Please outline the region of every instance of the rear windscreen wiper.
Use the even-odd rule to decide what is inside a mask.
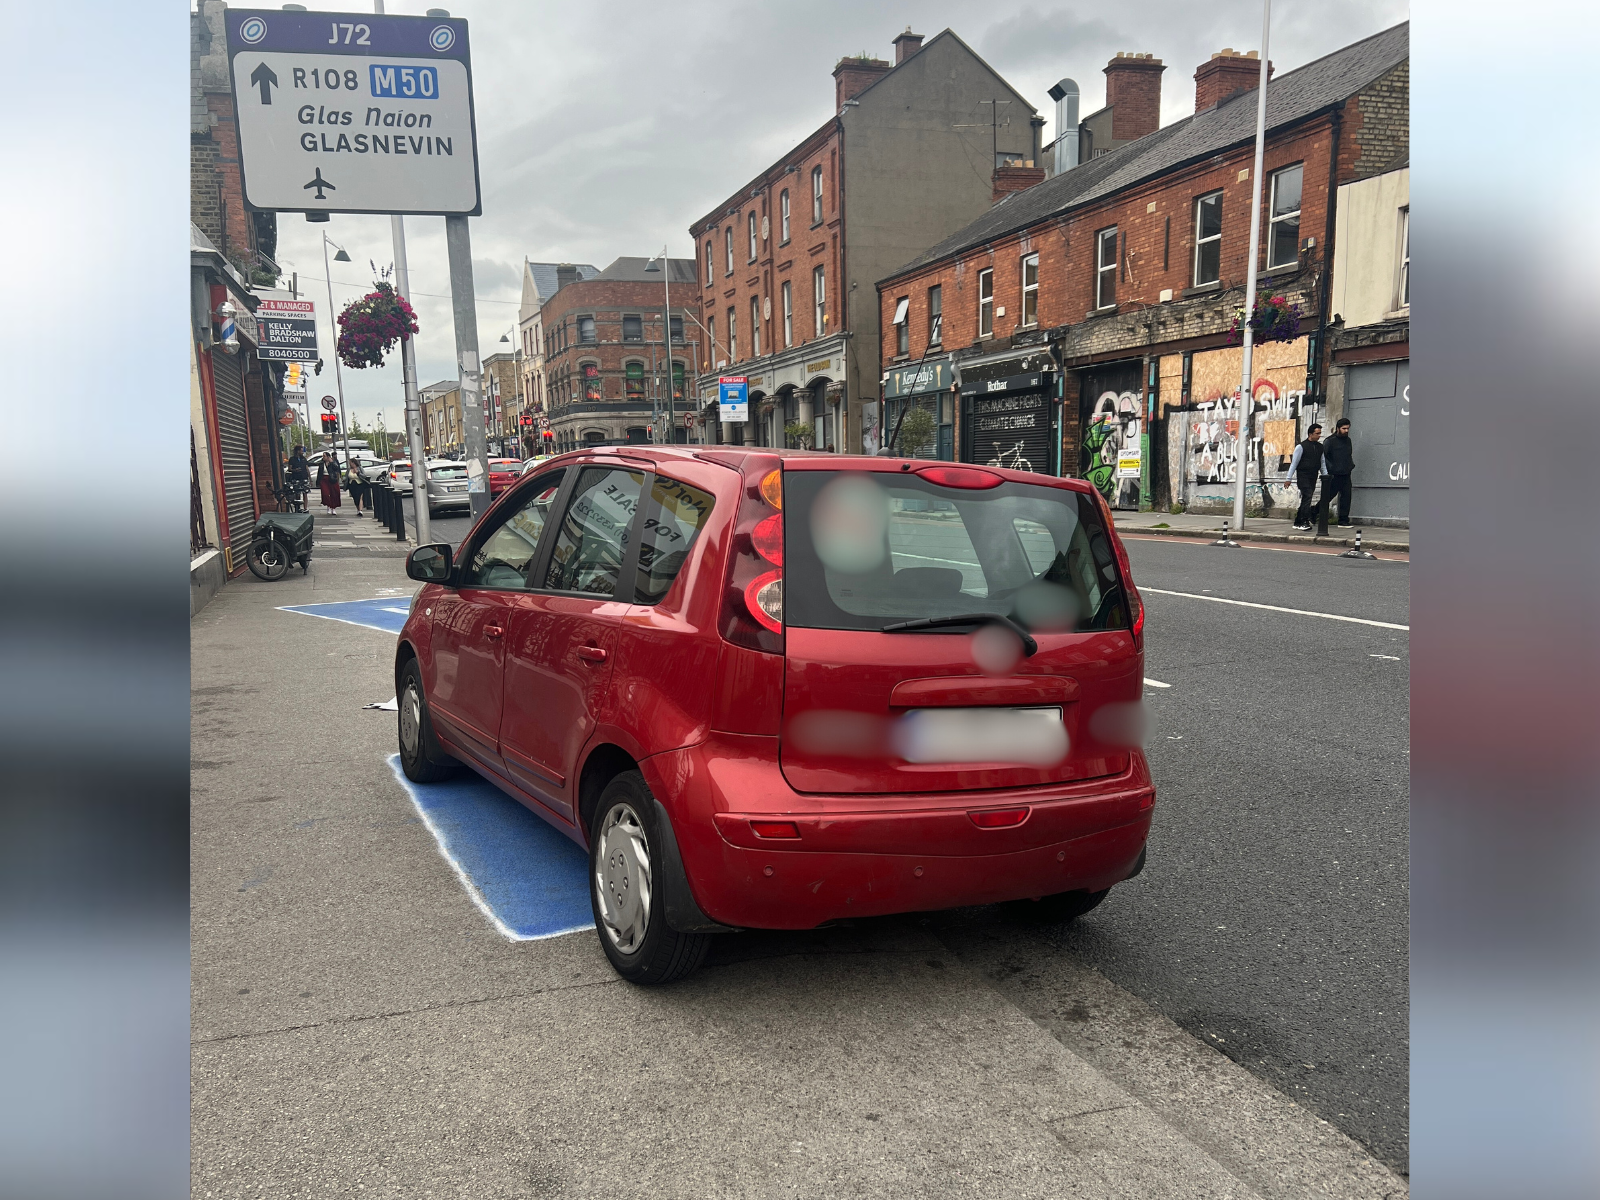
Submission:
[[[1020,639],[1026,656],[1033,656],[1039,650],[1036,640],[1023,626],[1008,616],[991,612],[914,619],[890,623],[881,628],[886,633],[919,631],[973,624],[1001,624],[1012,630]]]

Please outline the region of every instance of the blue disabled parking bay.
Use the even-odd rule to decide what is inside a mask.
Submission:
[[[399,596],[281,607],[281,611],[298,613],[376,629],[395,634],[401,630],[409,612],[410,597]]]
[[[495,786],[468,770],[440,783],[416,784],[405,778],[397,754],[389,756],[389,764],[469,896],[500,933],[513,940],[541,939],[593,928],[593,917],[587,882],[587,855],[577,845]]]

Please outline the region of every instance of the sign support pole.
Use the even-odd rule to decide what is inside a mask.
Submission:
[[[1253,391],[1253,322],[1257,300],[1256,293],[1260,238],[1267,89],[1269,72],[1268,57],[1271,0],[1263,0],[1263,26],[1258,93],[1255,150],[1251,179],[1252,187],[1251,226],[1247,272],[1247,292],[1244,325],[1240,397],[1238,410],[1236,450],[1236,486],[1233,511],[1234,530],[1240,532],[1244,529],[1248,472],[1254,404]]]
[[[472,518],[475,522],[488,508],[491,500],[486,465],[486,435],[483,411],[477,325],[468,218],[464,216],[445,216],[446,236],[460,384],[469,497]]]
[[[408,337],[401,340],[401,351],[405,401],[405,423],[408,434],[412,471],[412,494],[418,546],[430,544],[431,538],[428,504],[428,477],[417,379],[414,337]],[[393,215],[391,221],[395,267],[395,284],[397,295],[409,302],[409,280],[403,216]]]
[[[324,231],[321,238],[325,265],[325,282],[327,286],[328,304],[328,312],[333,340],[336,380],[336,388],[339,400],[340,424],[345,446],[345,455],[347,464],[350,454],[350,430],[346,415],[342,385],[341,361],[337,349],[338,332],[331,287],[331,270],[327,251],[328,239]],[[334,445],[336,462],[338,442],[336,438]]]

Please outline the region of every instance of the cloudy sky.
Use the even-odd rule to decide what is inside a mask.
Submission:
[[[1163,124],[1192,113],[1194,68],[1220,48],[1259,48],[1261,9],[1258,1],[1125,0],[1118,4],[1080,0],[939,0],[911,3],[811,0],[803,4],[705,2],[553,4],[542,0],[443,0],[452,14],[469,19],[484,213],[472,225],[480,348],[484,355],[513,347],[522,259],[609,264],[617,255],[651,255],[666,245],[674,257],[693,257],[687,226],[830,116],[833,96],[832,68],[841,56],[864,52],[893,61],[892,39],[908,26],[929,38],[948,27],[963,38],[1050,120],[1049,86],[1064,75],[1079,82],[1085,115],[1104,103],[1104,63],[1118,51],[1149,52],[1164,61]],[[388,218],[336,215],[325,226],[281,214],[278,261],[298,276],[328,332],[320,231],[342,244],[354,260],[332,271],[336,309],[371,287],[371,261],[384,268],[393,260]],[[1405,0],[1276,0],[1270,57],[1281,73],[1407,18]],[[422,385],[457,375],[442,218],[420,217],[406,221],[413,301],[419,314],[419,374]],[[344,372],[346,404],[364,426],[382,409],[388,429],[402,428],[402,387],[397,358],[382,369]],[[388,12],[420,15],[438,3],[389,0]],[[357,11],[365,5],[313,2],[312,10]],[[332,390],[332,356],[328,366],[312,388]]]

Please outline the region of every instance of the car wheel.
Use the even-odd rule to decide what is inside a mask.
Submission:
[[[1065,892],[1038,898],[1013,901],[1003,906],[1009,916],[1028,923],[1047,924],[1062,924],[1070,922],[1096,908],[1108,896],[1109,888],[1098,892],[1080,891]]]
[[[399,750],[402,768],[407,778],[414,782],[424,783],[440,781],[454,774],[459,765],[439,746],[433,731],[421,682],[417,660],[411,659],[402,670],[399,694],[397,698]]]
[[[621,773],[606,786],[597,805],[590,834],[590,886],[593,911],[601,946],[615,970],[625,979],[638,984],[665,984],[689,974],[703,962],[711,942],[710,934],[677,932],[666,923],[660,838],[655,827],[655,801],[641,774],[637,770]]]

